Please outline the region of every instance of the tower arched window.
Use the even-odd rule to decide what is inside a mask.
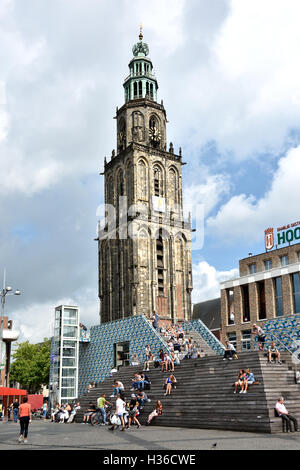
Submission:
[[[142,81],[139,81],[139,96],[141,99],[142,95]]]
[[[149,83],[147,80],[146,85],[146,96],[147,94],[149,98]]]
[[[162,170],[157,166],[153,169],[154,173],[153,175],[154,177],[154,195],[158,197],[161,196],[163,196],[163,177]]]
[[[136,98],[138,94],[137,89],[137,82],[134,82],[134,98]]]

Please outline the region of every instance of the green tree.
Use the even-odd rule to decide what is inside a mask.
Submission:
[[[51,339],[44,338],[43,343],[31,344],[28,341],[16,344],[17,348],[12,356],[14,360],[11,366],[10,373],[10,381],[15,381],[20,383],[21,387],[25,389],[30,393],[37,393],[40,389],[42,385],[47,385],[49,382],[50,360]]]

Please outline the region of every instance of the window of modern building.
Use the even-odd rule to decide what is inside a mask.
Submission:
[[[294,313],[300,313],[300,277],[299,279],[300,274],[299,273],[296,273],[292,274],[292,281],[293,297]]]
[[[236,350],[236,332],[232,332],[228,333],[227,338],[228,336],[228,340],[234,347]]]
[[[228,316],[227,321],[228,325],[231,325],[235,323],[234,306],[234,290],[232,289],[228,289],[226,290],[227,306]]]
[[[260,281],[258,282],[257,283],[258,305],[258,310],[259,320],[265,319],[266,317],[266,308],[265,289],[265,283],[264,281]]]
[[[243,322],[249,322],[250,320],[250,310],[249,291],[249,285],[247,284],[242,286],[241,285],[242,293],[243,311]]]
[[[276,315],[277,317],[282,316],[283,316],[283,308],[282,289],[282,281],[281,277],[278,277],[274,278],[274,289],[275,297]]]
[[[249,270],[250,274],[255,274],[256,272],[256,263],[253,263],[249,265]]]
[[[242,350],[250,350],[251,348],[251,330],[244,330],[246,331],[242,331]]]
[[[272,260],[265,260],[264,262],[265,270],[271,270],[272,268]]]
[[[300,261],[300,250],[297,254],[298,258],[298,261]]]
[[[289,263],[288,255],[285,255],[280,258],[281,262],[281,266],[287,266]]]

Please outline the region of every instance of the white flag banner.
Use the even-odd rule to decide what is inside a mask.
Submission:
[[[5,366],[5,348],[6,350],[4,342],[0,340],[0,348],[1,346],[0,353],[0,370],[3,370]]]
[[[154,196],[152,196],[152,206],[154,211],[163,212],[165,212],[165,198]]]

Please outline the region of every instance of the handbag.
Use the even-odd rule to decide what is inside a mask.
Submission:
[[[117,415],[113,415],[113,417],[111,419],[111,424],[116,425],[121,425],[121,421],[119,417]]]

